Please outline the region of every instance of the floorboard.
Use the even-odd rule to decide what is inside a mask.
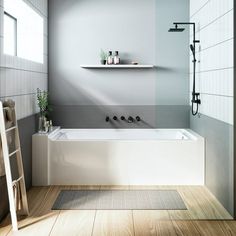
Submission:
[[[104,235],[104,236],[108,235],[125,236],[134,236],[133,220],[132,215],[132,211],[130,210],[114,211],[104,210],[106,211],[100,210],[102,211],[97,211],[95,220],[94,224],[93,235],[95,236],[99,236]]]
[[[84,236],[91,236],[93,228],[93,225],[95,217],[95,211],[87,211],[83,210],[83,211],[74,210],[72,211],[61,211],[52,229],[50,236],[66,236],[64,235],[75,236],[79,235]]]
[[[34,187],[28,193],[28,197],[30,213],[29,217],[25,218],[19,217],[19,224],[20,230],[16,233],[12,232],[10,217],[6,217],[0,226],[0,236],[12,235],[33,236],[41,236],[87,235],[104,236],[108,235],[135,236],[163,235],[174,236],[189,236],[193,235],[210,236],[231,236],[236,235],[236,222],[232,220],[225,221],[232,218],[230,215],[211,193],[206,188],[199,186],[99,186],[64,186]],[[89,210],[54,211],[50,209],[62,189],[87,190],[109,190],[113,189],[117,190],[158,189],[176,189],[184,200],[188,210],[119,210]]]
[[[169,215],[168,211],[155,211],[151,210],[153,211],[133,211],[133,217],[135,233],[136,236],[148,235],[152,236],[153,235],[161,235],[159,236],[166,235],[175,235],[175,233],[173,225]]]

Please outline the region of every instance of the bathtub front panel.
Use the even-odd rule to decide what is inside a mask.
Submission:
[[[181,141],[183,140],[169,141],[141,141],[137,140],[131,141],[114,140],[110,141],[99,140],[95,141],[55,141],[49,140],[49,183],[52,185],[150,185],[204,185],[204,138],[198,138],[197,140]]]

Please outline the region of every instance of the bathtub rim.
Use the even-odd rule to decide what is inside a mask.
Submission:
[[[92,130],[98,130],[96,129],[83,129],[79,128],[71,129],[73,128],[66,129],[68,128],[62,128],[58,127],[58,128],[49,134],[48,137],[49,141],[58,142],[96,142],[145,142],[187,142],[196,141],[200,139],[205,139],[197,133],[190,129],[182,129],[184,128],[178,129],[166,129],[162,128],[152,129],[134,129],[137,130],[166,130],[179,131],[183,133],[185,133],[183,134],[189,138],[187,139],[152,139],[154,138],[148,139],[104,139],[106,138],[98,139],[90,139],[86,138],[76,139],[57,139],[54,137],[58,134],[57,133],[64,130],[69,131],[83,130],[83,131],[87,130],[91,131]],[[105,130],[103,131],[110,130],[117,130],[115,129],[98,129],[101,130]],[[131,130],[129,129],[119,129],[122,130]]]

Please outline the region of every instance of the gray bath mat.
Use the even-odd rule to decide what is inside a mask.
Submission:
[[[187,209],[179,193],[175,190],[85,190],[64,190],[61,191],[54,204],[52,208],[54,210],[187,210]]]

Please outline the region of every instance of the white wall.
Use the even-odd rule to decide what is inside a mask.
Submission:
[[[36,113],[37,112],[35,95],[37,87],[46,90],[47,90],[48,78],[48,70],[47,66],[48,62],[47,44],[48,36],[47,28],[48,14],[48,7],[47,0],[24,0],[28,4],[44,18],[44,64],[35,63],[21,58],[9,56],[3,54],[3,18],[4,8],[3,4],[4,0],[0,0],[0,100],[4,100],[9,98],[13,99],[16,103],[17,115],[18,119],[24,118]]]
[[[49,0],[49,27],[50,31],[49,40],[50,46],[49,50],[50,54],[49,66],[50,74],[50,100],[53,105],[62,105],[66,106],[73,105],[80,106],[97,105],[132,105],[188,105],[188,75],[189,71],[188,54],[188,31],[178,34],[172,34],[167,31],[176,20],[189,21],[189,0],[164,0],[126,0],[118,1],[102,0],[98,1],[90,0],[85,1],[63,0]],[[140,64],[153,64],[157,68],[149,70],[88,70],[80,68],[80,64],[100,64],[99,54],[101,47],[105,50],[119,50],[122,63],[130,63],[137,60]]]
[[[190,15],[191,21],[196,23],[198,33],[196,38],[201,40],[199,51],[196,58],[201,61],[197,64],[196,88],[201,94],[202,105],[200,107],[200,113],[224,122],[229,124],[233,124],[233,0],[202,0],[198,1],[194,0],[190,0]],[[192,90],[192,73],[190,76],[190,94]],[[192,71],[192,55],[190,58],[190,67]]]

